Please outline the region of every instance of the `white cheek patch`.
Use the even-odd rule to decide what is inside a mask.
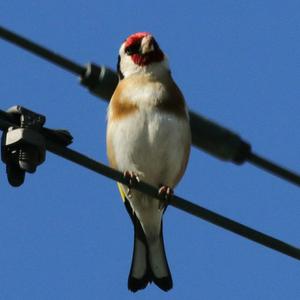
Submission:
[[[127,54],[125,52],[125,43],[123,43],[119,51],[120,59],[120,70],[124,77],[126,77],[130,75],[128,74],[133,74],[138,72],[138,71],[141,67],[137,65],[133,62],[131,57]]]
[[[123,77],[128,77],[129,75],[134,74],[140,71],[144,68],[134,63],[132,59],[129,55],[125,54],[124,53],[123,57],[121,56],[120,68],[122,73],[125,76]]]
[[[165,55],[163,61],[159,62],[152,63],[146,66],[141,66],[136,64],[129,55],[125,53],[125,44],[123,43],[121,47],[119,52],[120,58],[120,70],[124,77],[128,77],[131,75],[139,73],[150,74],[152,74],[158,77],[161,76],[165,76],[167,72],[168,74],[169,72],[169,65],[167,57]]]

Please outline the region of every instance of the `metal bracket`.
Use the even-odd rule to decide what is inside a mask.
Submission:
[[[63,145],[69,145],[72,141],[72,137],[68,131],[62,130],[53,130],[43,127],[46,120],[45,116],[33,112],[21,106],[14,106],[7,111],[10,118],[13,120],[14,126],[9,127],[7,131],[3,132],[1,143],[1,159],[6,165],[7,178],[10,184],[15,187],[22,185],[25,179],[25,172],[34,173],[38,165],[42,164],[45,160],[46,152],[46,137],[57,143]]]

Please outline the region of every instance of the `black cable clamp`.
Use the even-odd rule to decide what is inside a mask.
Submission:
[[[117,85],[119,80],[118,75],[114,71],[107,67],[103,66],[99,66],[93,63],[90,63],[85,66],[85,71],[83,75],[81,75],[80,82],[81,84],[89,89],[91,93],[95,95],[108,101],[111,97]]]
[[[22,185],[25,179],[26,172],[30,173],[34,173],[38,165],[42,164],[45,160],[46,152],[46,142],[45,137],[51,136],[52,141],[65,145],[72,143],[72,136],[67,131],[61,130],[54,130],[43,128],[46,120],[45,116],[33,112],[21,106],[12,106],[7,112],[14,125],[3,132],[1,143],[1,159],[6,165],[6,169],[8,181],[12,186],[17,187]]]

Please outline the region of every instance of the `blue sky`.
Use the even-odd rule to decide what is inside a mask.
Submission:
[[[0,299],[184,299],[296,299],[300,293],[300,273],[299,262],[170,207],[165,214],[164,232],[167,253],[175,288],[167,294],[153,285],[135,295],[127,290],[127,278],[131,262],[133,233],[130,221],[119,197],[115,183],[49,153],[47,159],[34,175],[27,176],[25,184],[17,189],[9,186],[5,177],[5,166],[0,164]],[[187,1],[78,1],[12,1],[0,2],[0,23],[82,64],[91,61],[115,68],[119,46],[126,36],[137,31],[151,31],[169,58],[173,76],[182,90],[191,109],[235,131],[252,144],[254,151],[292,169],[300,171],[299,109],[300,47],[300,2],[296,0],[276,1],[213,0]],[[220,161],[193,148],[187,172],[175,192],[194,202],[295,245],[300,246],[299,221],[300,210],[299,189],[246,163],[241,167]],[[107,164],[105,149],[105,124],[106,104],[87,92],[72,75],[38,58],[0,40],[1,61],[0,108],[5,109],[18,103],[47,116],[47,127],[69,129],[75,138],[71,147]]]

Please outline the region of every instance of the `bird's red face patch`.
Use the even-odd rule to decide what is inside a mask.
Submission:
[[[148,35],[150,35],[150,33],[146,32],[138,32],[136,33],[131,35],[126,39],[125,44],[125,48],[132,46],[134,44],[140,40],[144,37]]]
[[[153,51],[146,53],[142,54],[140,51],[141,42],[143,38],[147,36],[151,36],[151,34],[147,32],[139,32],[134,34],[133,34],[128,37],[125,42],[125,52],[129,55],[130,55],[133,62],[138,65],[141,66],[149,65],[150,63],[159,62],[163,60],[164,59],[164,55],[154,38],[152,36],[151,42],[153,43],[154,49]]]

